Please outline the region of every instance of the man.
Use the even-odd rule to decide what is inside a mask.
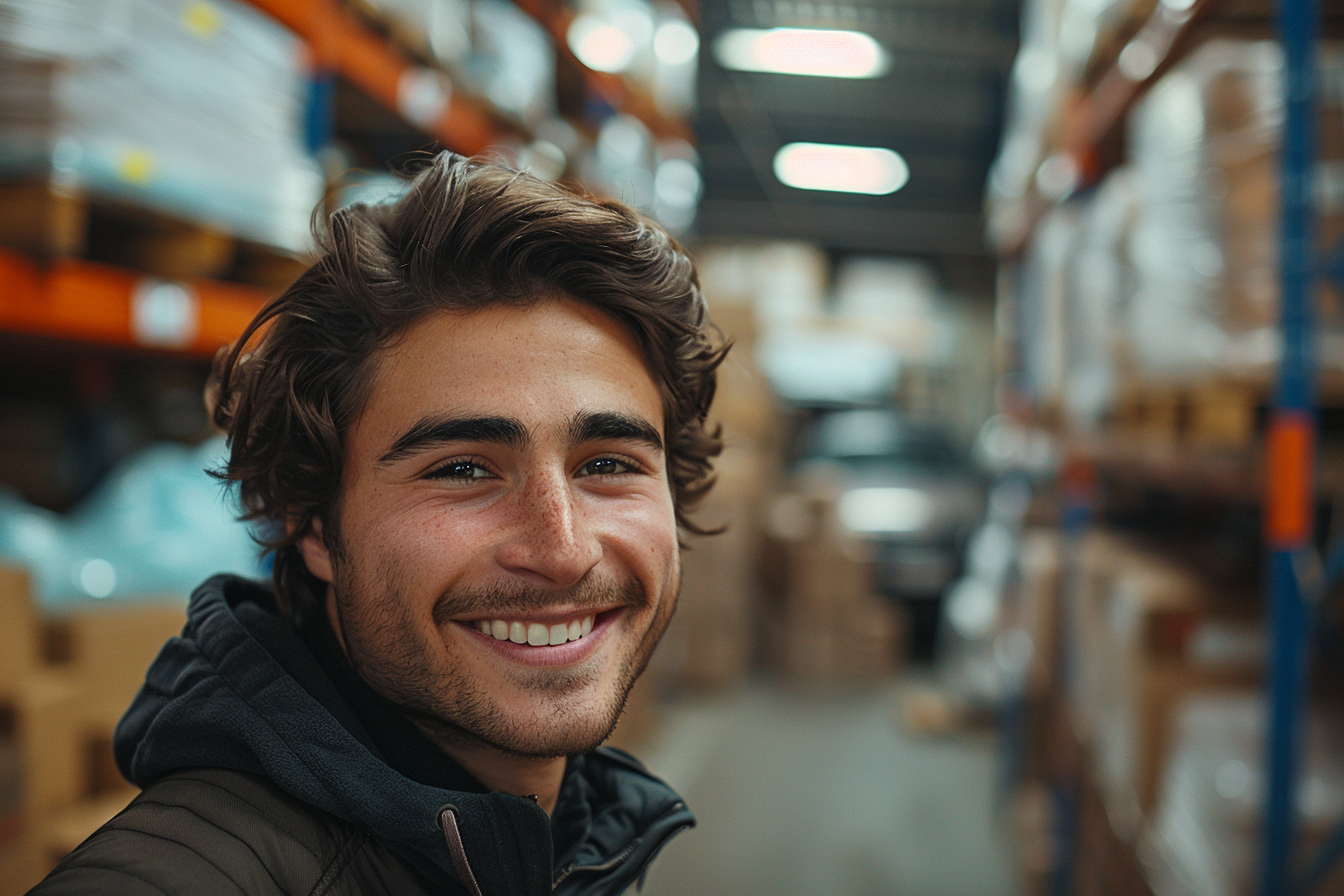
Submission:
[[[579,198],[523,174],[445,154],[433,160],[395,205],[345,209],[331,217],[318,262],[265,310],[217,364],[216,421],[230,433],[230,459],[221,477],[237,484],[248,516],[270,525],[274,586],[217,576],[193,594],[183,635],[166,644],[115,736],[118,766],[145,793],[61,863],[35,893],[216,894],[617,894],[636,884],[667,839],[694,821],[678,797],[625,753],[601,747],[674,610],[679,580],[678,527],[695,530],[685,514],[710,485],[710,460],[721,447],[705,421],[724,347],[711,340],[692,262],[662,230],[621,206]]]

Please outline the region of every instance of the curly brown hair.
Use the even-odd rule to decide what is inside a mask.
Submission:
[[[687,515],[713,484],[711,460],[722,448],[719,429],[706,423],[719,367],[729,346],[710,326],[692,259],[662,228],[619,203],[589,198],[491,162],[442,153],[427,161],[398,202],[342,208],[316,227],[319,259],[287,290],[264,307],[237,341],[217,354],[214,367],[215,422],[228,433],[230,454],[218,477],[237,484],[245,519],[261,521],[259,541],[274,554],[274,580],[280,610],[296,624],[320,607],[321,596],[296,547],[320,520],[323,539],[339,551],[337,511],[346,437],[367,402],[378,352],[426,315],[436,311],[467,312],[498,303],[527,307],[550,296],[565,295],[596,307],[624,325],[636,339],[660,390],[665,417],[669,478],[679,527],[701,533]]]

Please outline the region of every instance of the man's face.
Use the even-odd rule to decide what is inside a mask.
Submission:
[[[450,737],[465,735],[513,754],[555,756],[591,749],[611,732],[628,692],[672,616],[679,582],[679,557],[674,511],[664,455],[664,423],[660,395],[631,336],[606,314],[571,300],[556,298],[525,309],[497,305],[471,314],[437,313],[419,323],[380,356],[366,409],[350,433],[339,505],[339,550],[329,552],[315,535],[300,544],[309,569],[334,585],[333,621],[354,667],[370,685],[431,731]]]

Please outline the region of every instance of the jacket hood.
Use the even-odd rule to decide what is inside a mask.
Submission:
[[[169,640],[149,669],[145,682],[114,734],[114,751],[121,773],[142,788],[168,773],[192,767],[220,767],[264,775],[293,796],[374,833],[431,879],[448,877],[460,883],[438,816],[446,805],[455,806],[463,847],[483,896],[562,893],[616,894],[628,889],[669,837],[695,822],[679,796],[625,753],[605,747],[571,760],[554,818],[573,835],[558,864],[552,854],[552,819],[529,798],[488,791],[464,771],[456,769],[460,790],[428,785],[403,775],[384,760],[356,714],[301,638],[280,617],[268,585],[232,576],[215,576],[193,592],[182,636]]]

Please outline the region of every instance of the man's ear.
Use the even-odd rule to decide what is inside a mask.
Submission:
[[[330,551],[323,537],[322,524],[321,519],[313,519],[309,531],[297,541],[298,550],[309,572],[319,579],[329,584],[334,584],[334,574]]]

